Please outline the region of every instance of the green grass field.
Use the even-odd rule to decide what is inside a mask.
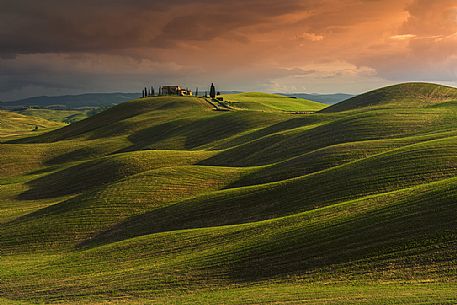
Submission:
[[[17,132],[30,125],[3,125],[4,137],[0,147],[0,304],[457,304],[457,109],[454,104],[456,88],[414,83],[384,88],[327,108],[295,99],[259,94],[238,95],[229,105],[229,111],[217,111],[203,98],[179,97],[153,97],[123,103],[87,119],[59,128],[59,124],[44,120],[42,132]],[[2,119],[12,121],[8,112]],[[12,114],[24,120],[30,117]]]
[[[0,140],[4,140],[6,138],[10,139],[14,137],[34,134],[39,133],[60,127],[61,127],[65,124],[51,121],[44,118],[18,114],[17,113],[0,110]],[[37,130],[33,130],[37,127]]]
[[[29,116],[42,118],[50,121],[61,122],[69,124],[88,118],[91,111],[90,109],[72,110],[60,110],[41,108],[29,108],[22,110],[16,112]]]
[[[287,97],[282,95],[268,94],[256,92],[249,92],[251,93],[229,94],[222,96],[229,107],[240,110],[249,110],[273,112],[281,111],[290,112],[315,112],[321,110],[327,106],[324,104],[300,98],[295,98]]]

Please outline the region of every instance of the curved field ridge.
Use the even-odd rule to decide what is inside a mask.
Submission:
[[[264,111],[273,112],[277,111],[294,112],[313,112],[321,110],[327,106],[321,103],[300,98],[294,98],[281,95],[256,92],[246,92],[248,93],[232,94],[223,95],[223,97],[227,103],[226,105],[232,108],[246,110]]]
[[[11,139],[18,136],[37,134],[57,128],[61,127],[65,124],[47,120],[47,119],[31,116],[0,110],[0,141],[4,141],[7,139]]]
[[[357,109],[363,107],[387,107],[391,108],[402,107],[425,107],[445,102],[457,102],[457,88],[450,87],[427,83],[406,83],[404,84],[396,85],[375,90],[352,98],[324,109],[323,112],[337,112]]]
[[[259,93],[247,93],[225,97],[226,111],[218,111],[204,98],[182,97],[158,97],[136,100],[121,104],[89,118],[46,133],[16,134],[12,128],[0,148],[0,304],[309,304],[455,304],[457,300],[457,126],[456,89],[432,84],[410,83],[380,89],[348,100],[327,109],[308,101]]]

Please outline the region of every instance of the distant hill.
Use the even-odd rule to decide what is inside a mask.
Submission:
[[[424,107],[445,102],[457,101],[457,88],[428,83],[406,83],[387,87],[386,87],[375,90],[356,96],[327,108],[322,112],[337,112],[351,110],[366,107],[384,107],[395,108],[399,107],[403,108],[408,107]]]
[[[321,103],[300,98],[293,98],[281,95],[256,92],[244,92],[246,93],[234,94],[229,94],[223,95],[227,106],[238,109],[264,111],[275,111],[298,112],[313,112],[318,111],[326,107],[326,105]]]
[[[0,139],[12,137],[27,134],[34,132],[34,134],[39,133],[46,130],[63,126],[63,124],[58,123],[47,120],[43,118],[36,117],[24,115],[12,112],[0,110]],[[33,129],[37,128],[37,130]]]
[[[241,91],[221,91],[219,92],[223,95],[228,94],[238,94],[243,92]]]
[[[317,94],[297,93],[293,93],[289,94],[283,93],[279,93],[279,94],[290,97],[294,97],[301,98],[313,101],[324,103],[330,105],[332,105],[343,101],[350,98],[354,97],[354,95],[341,93],[331,94]]]
[[[91,93],[87,94],[58,96],[45,96],[33,97],[12,101],[0,101],[0,108],[5,109],[13,109],[33,107],[42,108],[67,109],[73,109],[89,107],[94,108],[105,106],[112,106],[124,102],[135,99],[140,97],[140,94],[136,93]],[[301,99],[313,101],[331,105],[353,97],[353,95],[345,94],[317,94],[295,93],[291,94],[279,93],[277,95],[300,98]],[[221,95],[244,94],[240,91],[221,91]]]
[[[17,113],[29,116],[41,118],[51,121],[57,122],[61,122],[69,124],[78,121],[82,120],[103,110],[104,106],[99,108],[89,109],[58,109],[36,108],[23,108],[19,110],[13,110]]]
[[[0,108],[11,109],[25,107],[56,108],[73,109],[87,107],[92,107],[90,108],[105,106],[111,106],[140,97],[140,93],[89,93],[91,94],[56,96],[48,96],[34,97],[8,102],[0,102]]]

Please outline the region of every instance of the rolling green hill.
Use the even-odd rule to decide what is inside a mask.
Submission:
[[[260,304],[453,304],[457,302],[457,177],[457,109],[453,102],[455,89],[431,84],[405,84],[385,88],[353,98],[318,112],[323,106],[296,99],[259,94],[236,95],[229,104],[230,111],[218,111],[204,98],[178,97],[158,97],[135,100],[118,105],[84,120],[45,133],[18,136],[0,143],[0,304],[54,303],[65,304]]]
[[[76,122],[84,119],[88,117],[90,113],[95,110],[62,110],[39,108],[26,108],[28,109],[16,110],[15,112],[29,116],[37,117],[52,121],[59,122],[67,123],[68,124]]]
[[[322,103],[329,105],[332,105],[341,102],[350,98],[354,97],[354,95],[341,93],[329,94],[321,94],[313,93],[315,94],[299,93],[278,93],[285,96],[301,98]]]
[[[299,112],[316,112],[328,106],[321,103],[300,98],[296,98],[275,94],[270,94],[255,92],[246,92],[248,93],[232,94],[222,95],[229,107],[237,109],[261,111],[276,111]]]
[[[457,88],[449,87],[428,83],[406,83],[404,84],[396,85],[379,89],[354,97],[325,109],[324,112],[336,112],[350,110],[363,107],[376,107],[401,108],[410,107],[414,108],[421,107],[425,107],[437,104],[438,105],[446,102],[453,103],[457,102]]]
[[[63,126],[63,124],[36,117],[28,116],[0,110],[0,139],[8,137],[8,138],[32,133],[32,131],[37,127],[39,128],[34,133],[40,133],[45,130],[59,127]]]

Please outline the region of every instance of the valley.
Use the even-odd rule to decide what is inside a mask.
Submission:
[[[330,106],[312,101],[262,93],[243,93],[224,96],[230,107],[227,111],[216,111],[204,98],[167,96],[142,98],[123,103],[70,125],[31,116],[1,112],[0,175],[0,304],[62,303],[67,304],[149,304],[295,304],[456,304],[457,266],[457,89],[433,84],[407,83],[375,90]],[[33,126],[40,125],[38,132],[31,131]]]

